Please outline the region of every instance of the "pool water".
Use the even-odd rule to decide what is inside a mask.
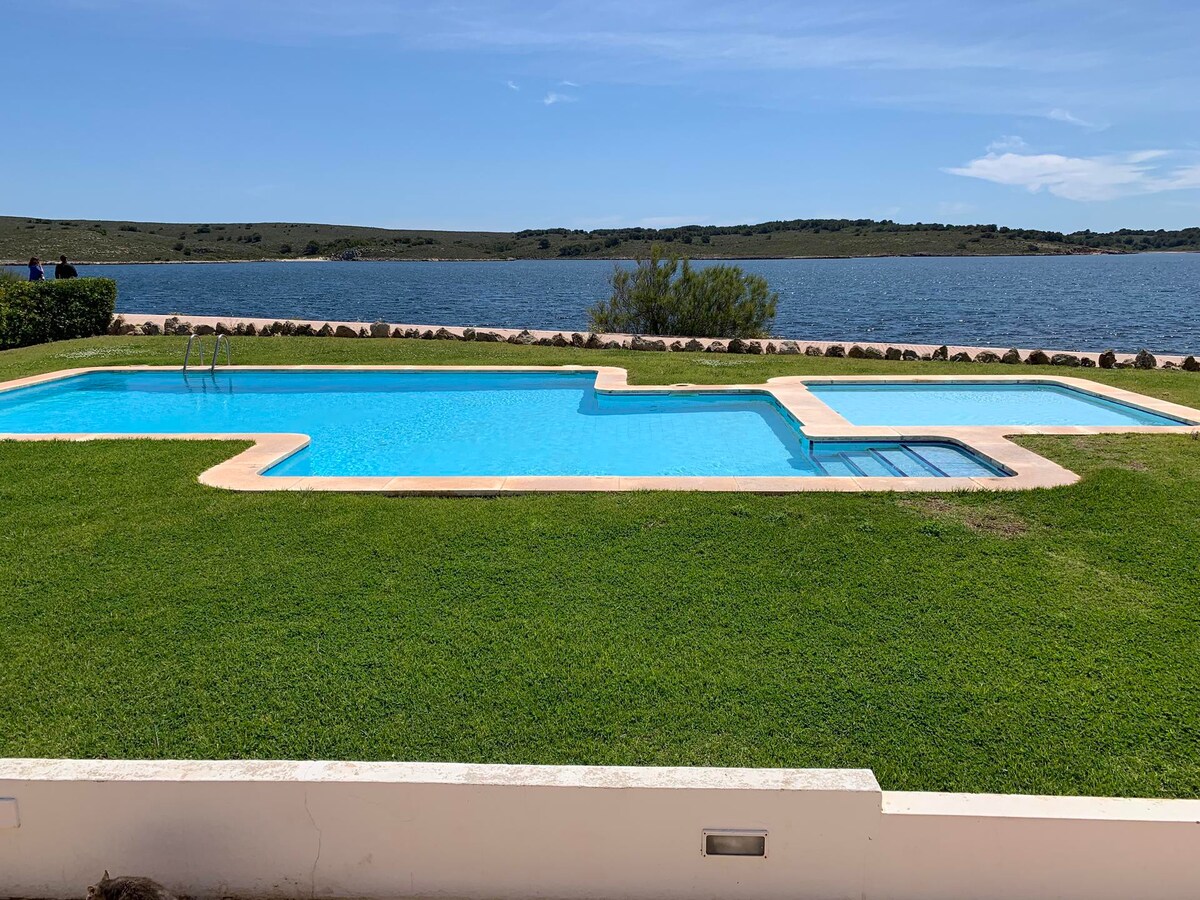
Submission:
[[[963,448],[943,442],[811,442],[768,394],[725,391],[701,393],[600,393],[594,389],[595,373],[285,371],[231,370],[189,375],[177,371],[96,371],[0,394],[0,433],[298,433],[310,435],[311,444],[267,471],[268,476],[491,476],[530,475],[729,476],[813,476],[844,475],[993,476],[1005,474]]]
[[[1064,386],[1049,384],[977,383],[861,382],[807,385],[809,391],[853,425],[868,426],[1016,426],[1176,426],[1187,422]]]

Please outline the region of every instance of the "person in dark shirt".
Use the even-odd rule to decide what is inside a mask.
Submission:
[[[66,256],[62,255],[59,264],[55,266],[54,275],[54,279],[68,279],[78,277],[78,273],[75,267],[68,262]]]
[[[44,270],[38,257],[32,257],[29,262],[29,281],[44,281]]]

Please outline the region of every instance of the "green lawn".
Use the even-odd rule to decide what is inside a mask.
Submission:
[[[544,495],[493,499],[398,498],[327,494],[237,494],[202,487],[195,475],[237,450],[227,442],[0,443],[0,756],[334,758],[556,763],[871,767],[885,788],[1200,797],[1200,442],[1185,436],[1027,438],[1022,442],[1085,475],[1071,488],[995,495],[691,494]],[[234,338],[237,362],[603,363],[626,366],[637,383],[744,382],[789,373],[1033,371],[1014,367],[566,350],[447,342]],[[183,345],[178,338],[101,338],[0,353],[0,380],[75,365],[179,362]],[[1173,372],[1073,372],[1200,407],[1200,376]]]

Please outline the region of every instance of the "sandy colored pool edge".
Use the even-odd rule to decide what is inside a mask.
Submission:
[[[1158,426],[858,426],[849,423],[808,389],[808,385],[860,382],[1054,384],[1153,412],[1200,424],[1200,411],[1090,380],[1061,376],[779,376],[764,383],[725,385],[628,385],[627,369],[610,366],[534,366],[276,365],[221,367],[233,371],[595,372],[595,390],[604,393],[741,393],[767,395],[802,426],[805,437],[815,441],[903,440],[940,441],[964,447],[1010,475],[989,477],[657,476],[266,476],[264,472],[309,444],[309,436],[295,433],[83,433],[0,434],[2,441],[172,440],[249,441],[252,446],[201,473],[197,479],[206,486],[235,491],[321,491],[440,496],[492,496],[547,492],[671,491],[768,493],[1019,490],[1065,486],[1079,481],[1077,474],[1009,440],[1012,435],[1075,435],[1127,433],[1184,434],[1194,432],[1198,425]],[[1,382],[0,393],[61,380],[91,372],[180,371],[177,367],[151,366],[75,367]]]

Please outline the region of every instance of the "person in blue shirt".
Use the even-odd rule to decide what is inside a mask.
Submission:
[[[29,281],[43,281],[45,277],[44,270],[37,257],[32,257],[29,262]]]

